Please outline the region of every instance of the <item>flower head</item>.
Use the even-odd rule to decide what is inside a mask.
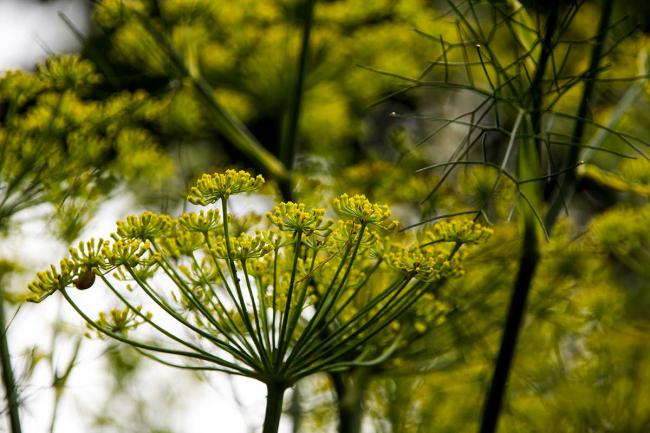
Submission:
[[[73,247],[69,249],[71,260],[77,265],[84,268],[98,268],[102,269],[106,267],[106,262],[102,252],[104,247],[109,242],[101,238],[96,241],[95,238],[85,242],[80,242],[77,247]]]
[[[218,258],[244,261],[248,259],[259,258],[272,251],[273,247],[268,238],[269,234],[258,231],[254,236],[246,233],[234,238],[230,238],[229,253],[225,238],[221,238],[216,244],[213,251]]]
[[[144,261],[144,255],[148,252],[151,245],[149,242],[143,242],[139,240],[118,240],[110,244],[106,244],[103,249],[103,254],[110,265],[116,267],[121,266],[125,266],[133,268]]]
[[[147,320],[149,320],[153,317],[151,313],[141,313],[142,307],[138,306],[135,311],[129,308],[121,309],[117,309],[117,308],[110,310],[108,314],[104,312],[100,312],[96,324],[100,328],[97,330],[97,334],[101,339],[103,336],[102,331],[122,335],[127,335],[128,331],[135,329]]]
[[[326,210],[321,208],[306,210],[304,204],[298,204],[291,202],[285,203],[281,203],[275,206],[272,211],[267,214],[269,221],[283,231],[298,232],[304,233],[309,235],[315,232],[320,232],[323,234],[328,234],[332,221],[323,222],[323,217]]]
[[[204,205],[214,203],[221,199],[226,199],[230,196],[236,194],[256,191],[264,184],[265,180],[261,175],[254,177],[246,171],[238,171],[230,169],[224,173],[204,174],[195,184],[191,189],[187,199],[190,203]]]
[[[437,242],[457,242],[467,244],[475,244],[485,240],[493,233],[492,229],[484,226],[471,220],[466,219],[464,220],[453,220],[441,222],[435,225],[424,234],[427,241],[432,243]]]
[[[184,213],[178,220],[179,224],[184,228],[189,231],[202,233],[206,233],[214,231],[221,227],[221,217],[218,210],[211,209],[204,212],[203,210],[197,213]]]
[[[64,289],[73,283],[79,272],[80,267],[77,263],[65,257],[60,263],[58,269],[53,264],[48,270],[37,273],[36,280],[29,284],[28,288],[34,295],[27,299],[32,302],[40,302],[47,297],[56,291]]]
[[[442,278],[454,276],[460,274],[460,269],[455,260],[450,260],[448,254],[444,252],[438,251],[414,249],[409,249],[398,247],[394,247],[386,256],[388,262],[392,267],[401,271],[419,280],[429,282],[438,280]]]
[[[173,224],[172,218],[167,215],[160,215],[150,212],[145,212],[139,216],[132,215],[128,216],[126,220],[117,222],[117,237],[124,239],[136,239],[145,241],[160,237],[168,234]]]
[[[360,223],[388,229],[392,228],[396,226],[396,222],[391,222],[386,225],[382,225],[390,216],[391,212],[387,205],[381,205],[370,202],[365,195],[355,195],[351,197],[345,193],[334,200],[333,205],[338,214],[345,217],[351,218]]]

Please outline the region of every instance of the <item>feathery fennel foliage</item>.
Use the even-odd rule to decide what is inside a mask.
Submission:
[[[442,125],[421,140],[423,144],[449,125],[466,126],[467,133],[446,162],[426,166],[424,170],[441,169],[443,174],[424,200],[429,200],[458,167],[477,165],[494,167],[498,172],[492,191],[502,182],[513,182],[517,191],[516,211],[523,225],[521,252],[507,315],[490,385],[485,397],[480,433],[496,432],[508,380],[534,279],[539,266],[543,248],[540,235],[548,240],[561,213],[569,208],[578,183],[578,168],[595,153],[609,153],[623,157],[648,159],[644,148],[650,145],[646,140],[617,129],[618,113],[607,123],[591,117],[591,106],[596,95],[596,87],[601,81],[614,80],[636,86],[635,81],[647,79],[647,61],[643,36],[618,30],[627,26],[626,20],[612,21],[613,0],[604,0],[592,34],[584,38],[574,38],[581,12],[589,6],[584,2],[551,2],[549,9],[533,13],[516,0],[501,2],[461,2],[447,0],[449,15],[459,30],[454,41],[433,35],[427,35],[441,50],[439,57],[417,78],[402,77],[408,84],[407,88],[430,87],[475,95],[479,99],[474,108],[451,118],[433,118]],[[639,55],[640,75],[606,72],[606,63],[621,53],[616,47],[631,40],[643,47]],[[604,147],[605,137],[616,138],[626,153]],[[621,99],[615,111],[627,111],[634,97]],[[476,209],[476,221],[485,216],[489,199]],[[593,141],[586,142],[591,132]]]

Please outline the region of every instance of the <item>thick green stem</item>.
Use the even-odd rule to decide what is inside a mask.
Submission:
[[[302,397],[300,387],[300,383],[296,383],[293,388],[291,400],[291,404],[289,410],[293,422],[292,431],[294,433],[300,433],[301,429],[301,420],[302,416],[301,403]]]
[[[0,359],[2,366],[2,380],[5,392],[11,429],[11,433],[21,433],[21,426],[19,414],[19,402],[17,389],[10,358],[11,355],[9,349],[7,335],[6,322],[4,312],[4,291],[0,283]]]
[[[263,427],[263,433],[277,433],[279,428],[280,419],[282,414],[283,396],[286,389],[286,385],[282,383],[267,383],[267,396],[265,417]]]

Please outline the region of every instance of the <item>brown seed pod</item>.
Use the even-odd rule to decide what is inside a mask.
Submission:
[[[90,268],[85,268],[73,282],[74,286],[79,290],[85,290],[89,288],[94,284],[95,280],[95,275],[94,271]]]

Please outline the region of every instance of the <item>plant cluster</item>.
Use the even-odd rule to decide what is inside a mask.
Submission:
[[[473,222],[442,222],[423,235],[424,242],[411,242],[392,230],[389,207],[372,203],[363,196],[340,196],[332,205],[339,218],[325,218],[323,209],[309,209],[291,202],[278,204],[268,215],[268,225],[234,237],[228,228],[233,218],[228,212],[228,198],[237,193],[256,191],[264,180],[241,170],[202,176],[189,193],[188,200],[205,205],[220,203],[221,212],[215,209],[182,215],[176,219],[150,212],[121,221],[111,240],[89,240],[70,250],[70,256],[62,260],[60,265],[40,274],[30,286],[35,302],[60,291],[95,332],[129,344],[163,363],[189,368],[222,371],[258,379],[281,394],[269,396],[269,404],[277,405],[285,388],[314,373],[342,370],[380,362],[397,349],[404,336],[399,327],[388,327],[419,302],[430,301],[431,311],[439,311],[440,305],[431,298],[433,283],[461,274],[458,247],[484,239],[491,231]],[[93,319],[76,304],[68,289],[90,289],[96,278],[115,295],[123,306]],[[372,345],[373,338],[391,328],[393,343],[385,347]],[[159,312],[171,317],[179,327],[168,327],[155,319]],[[143,310],[143,301],[156,311]],[[421,304],[417,307],[424,312],[428,306]],[[180,363],[168,356],[181,357]]]
[[[22,210],[44,203],[52,203],[61,236],[70,241],[76,238],[96,203],[121,181],[134,182],[143,180],[160,181],[173,172],[172,161],[160,150],[155,139],[143,126],[148,116],[143,107],[147,97],[143,92],[121,92],[99,101],[91,98],[90,93],[101,80],[92,63],[72,54],[47,59],[34,73],[19,71],[9,72],[0,79],[0,143],[0,227],[7,231],[10,218]]]

